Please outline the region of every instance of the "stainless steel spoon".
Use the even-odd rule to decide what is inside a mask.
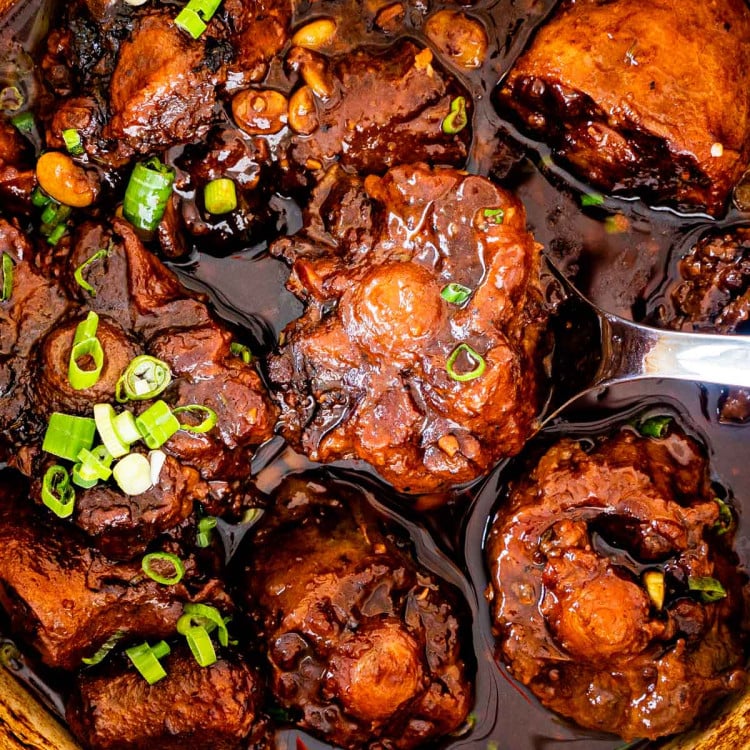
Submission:
[[[555,348],[552,367],[553,379],[551,395],[541,419],[547,422],[584,393],[624,382],[653,378],[673,379],[731,386],[750,387],[750,336],[692,333],[663,330],[635,323],[603,310],[591,302],[548,260],[547,267],[563,288],[565,299],[553,324]]]

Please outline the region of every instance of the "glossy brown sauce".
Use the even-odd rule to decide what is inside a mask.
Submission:
[[[529,143],[497,115],[492,104],[494,88],[555,4],[554,0],[482,0],[463,9],[486,25],[491,51],[481,71],[466,72],[445,64],[471,92],[476,108],[469,171],[491,176],[518,195],[526,206],[530,228],[549,256],[594,301],[608,311],[639,320],[651,315],[657,306],[665,303],[664,291],[676,273],[676,262],[703,232],[750,221],[734,209],[720,222],[703,215],[681,216],[669,210],[652,210],[639,201],[605,198],[602,206],[581,208],[580,196],[587,188],[551,166],[544,146]],[[446,741],[445,747],[481,750],[495,746],[517,750],[540,750],[564,744],[572,750],[600,750],[622,747],[622,740],[577,729],[545,710],[495,662],[489,611],[483,594],[488,581],[482,547],[487,524],[508,480],[523,458],[503,463],[487,479],[458,494],[450,505],[437,511],[417,512],[409,500],[395,496],[363,469],[346,462],[324,470],[364,489],[379,509],[409,532],[421,563],[457,587],[467,601],[472,641],[466,648],[476,662],[476,700],[471,723],[461,735]],[[743,572],[750,565],[750,521],[743,511],[744,498],[750,494],[750,469],[746,457],[750,444],[750,428],[718,422],[720,388],[664,381],[651,381],[618,387],[581,400],[529,443],[525,454],[560,435],[584,437],[609,431],[643,410],[656,409],[674,414],[684,429],[706,445],[715,481],[734,497],[740,522],[735,544]],[[259,351],[268,351],[286,324],[302,312],[300,303],[284,289],[288,268],[267,254],[263,244],[223,257],[197,253],[186,262],[173,265],[188,286],[208,291],[219,313],[241,328]],[[360,44],[384,44],[384,37],[369,27],[361,3],[326,1],[296,5],[295,25],[312,16],[337,16],[343,36]],[[287,473],[311,466],[276,440],[259,452],[254,463],[262,490],[271,491]],[[57,683],[46,684],[44,673],[29,670],[25,660],[19,674],[36,692],[46,693],[51,710],[60,711]],[[421,30],[426,13],[422,0],[408,0],[403,34],[428,44]],[[287,196],[275,196],[280,231],[294,232],[302,223],[298,206]],[[11,20],[8,29],[18,38],[44,17],[22,9]],[[310,750],[328,746],[292,730],[279,732],[278,747],[297,748],[299,736]],[[230,550],[241,544],[241,532],[223,524],[221,530]]]

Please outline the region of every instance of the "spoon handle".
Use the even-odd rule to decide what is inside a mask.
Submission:
[[[603,385],[645,378],[664,378],[693,381],[731,386],[750,387],[750,336],[730,336],[710,334],[697,334],[661,330],[633,323],[608,313],[602,313],[602,330],[605,352],[602,366],[596,376],[597,385]]]

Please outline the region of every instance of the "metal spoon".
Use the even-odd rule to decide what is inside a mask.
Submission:
[[[674,379],[731,386],[750,387],[750,336],[704,334],[663,330],[632,322],[603,310],[590,301],[548,260],[547,268],[563,288],[565,298],[552,325],[555,346],[552,365],[553,379],[552,392],[541,419],[544,424],[584,393],[619,383],[650,378]]]

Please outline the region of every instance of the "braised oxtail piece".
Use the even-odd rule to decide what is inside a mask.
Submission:
[[[512,116],[523,130],[547,142],[561,159],[586,182],[606,192],[640,196],[658,204],[669,204],[685,210],[705,210],[716,215],[723,213],[730,193],[750,162],[750,71],[735,64],[750,41],[750,10],[744,0],[723,0],[685,5],[662,0],[645,5],[637,0],[581,0],[567,1],[541,29],[499,89],[497,100],[502,112]]]
[[[662,420],[647,421],[643,431],[658,437],[641,436],[628,426],[614,436],[584,443],[565,438],[549,448],[526,477],[514,484],[492,523],[486,546],[492,584],[488,590],[499,654],[515,678],[529,687],[545,706],[588,728],[619,734],[623,739],[656,738],[683,730],[724,695],[741,689],[746,682],[741,626],[743,614],[742,584],[731,549],[734,521],[731,508],[712,493],[707,463],[699,444]]]
[[[467,669],[461,655],[458,613],[452,589],[414,561],[408,545],[378,517],[359,494],[341,487],[329,488],[301,479],[288,480],[279,492],[275,507],[248,548],[244,578],[245,600],[251,612],[260,612],[258,626],[267,649],[273,696],[294,722],[334,745],[350,749],[366,747],[410,748],[431,743],[460,726],[469,712],[472,691]]]
[[[370,176],[363,182],[333,169],[315,192],[303,234],[276,242],[271,250],[294,264],[289,286],[308,305],[304,315],[286,329],[280,352],[269,359],[269,373],[281,411],[281,430],[286,438],[314,460],[364,459],[400,491],[414,493],[440,492],[484,474],[498,459],[518,452],[532,431],[543,388],[541,365],[545,319],[539,281],[540,247],[525,228],[525,212],[518,200],[486,179],[453,170],[416,165],[394,168],[383,177]]]

